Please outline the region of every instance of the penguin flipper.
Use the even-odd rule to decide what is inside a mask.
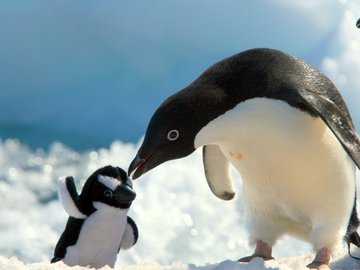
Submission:
[[[59,197],[64,209],[68,214],[70,216],[79,219],[85,219],[87,216],[80,211],[78,205],[77,206],[78,200],[78,196],[74,182],[74,178],[70,176],[66,177],[60,177],[58,183],[58,191]]]
[[[205,176],[209,186],[214,195],[223,200],[230,200],[234,198],[235,194],[232,183],[232,178],[230,170],[230,162],[226,158],[222,152],[219,146],[215,145],[207,145],[203,147],[203,161]]]
[[[138,229],[136,224],[133,219],[128,216],[127,219],[127,225],[121,240],[119,249],[125,250],[130,248],[134,245],[135,245],[138,239]]]
[[[351,119],[346,109],[344,106],[335,103],[335,102],[320,94],[309,91],[303,90],[299,92],[301,97],[306,104],[319,115],[326,124],[329,127],[340,142],[345,150],[349,155],[352,159],[358,168],[360,168],[360,140],[354,129]]]

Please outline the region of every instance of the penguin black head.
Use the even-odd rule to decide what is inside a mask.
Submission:
[[[192,83],[182,90],[168,98],[156,111],[149,123],[145,136],[144,141],[128,170],[129,175],[133,173],[132,178],[135,179],[155,167],[166,161],[187,156],[195,150],[195,139],[200,130],[212,120],[235,106],[242,101],[262,94],[255,90],[267,87],[266,77],[268,77],[265,67],[253,64],[256,59],[259,59],[260,64],[264,62],[264,51],[268,56],[268,62],[273,62],[273,58],[279,57],[279,52],[265,49],[266,50],[250,50],[220,61],[209,68]],[[252,89],[255,91],[242,91],[242,89]]]
[[[127,176],[126,172],[120,168],[111,166],[107,166],[97,170],[88,178],[80,195],[79,198],[85,208],[93,207],[93,202],[99,202],[115,207],[125,209],[129,208],[132,202],[135,198],[136,194],[132,187],[132,182]]]
[[[243,81],[243,69],[248,70],[250,65],[247,62],[254,60],[246,55],[240,55],[235,60],[231,58],[227,59],[215,64],[208,69],[192,83],[182,90],[176,93],[163,102],[161,106],[157,109],[149,123],[145,136],[144,141],[128,170],[129,175],[133,173],[132,178],[135,179],[139,177],[143,174],[166,161],[181,158],[187,156],[195,150],[194,144],[196,136],[201,129],[213,119],[235,106],[239,101],[247,98],[248,92],[242,91],[235,91],[239,86],[244,84],[244,81],[249,83],[243,88],[253,88],[252,82],[258,81],[259,76],[253,76]],[[239,64],[239,58],[244,64]]]
[[[192,87],[188,87],[168,98],[156,111],[150,121],[147,129],[143,143],[136,156],[129,167],[128,174],[134,173],[131,178],[136,179],[146,172],[167,161],[184,157],[190,154],[195,150],[194,143],[196,135],[203,126],[208,122],[207,118],[203,114],[198,112],[206,107],[206,101],[204,97],[200,97],[196,95],[196,89]],[[190,116],[190,119],[183,116]]]
[[[133,173],[132,178],[135,179],[139,177],[143,174],[166,161],[184,157],[192,153],[195,149],[194,143],[196,136],[201,129],[212,120],[237,104],[240,99],[246,99],[245,92],[234,92],[239,98],[229,95],[228,88],[238,84],[242,77],[237,74],[234,75],[234,69],[239,66],[236,61],[229,61],[226,59],[212,66],[207,70],[191,84],[182,90],[169,97],[155,112],[149,123],[145,136],[144,141],[136,156],[130,165],[128,171],[129,175]]]

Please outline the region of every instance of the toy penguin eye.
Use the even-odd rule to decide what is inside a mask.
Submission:
[[[104,191],[104,196],[107,198],[111,199],[113,196],[113,195],[112,191],[108,190],[105,190],[107,191]]]
[[[171,141],[174,141],[178,139],[179,137],[179,131],[175,129],[171,130],[170,130],[167,135],[167,139]]]

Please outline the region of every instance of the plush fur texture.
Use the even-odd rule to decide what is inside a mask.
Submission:
[[[355,198],[355,165],[331,130],[327,127],[321,118],[316,118],[306,113],[292,107],[283,101],[264,98],[255,98],[244,102],[212,121],[199,132],[195,141],[196,146],[212,144],[217,145],[221,150],[218,156],[224,157],[236,167],[242,176],[244,201],[248,219],[247,223],[252,239],[261,240],[272,246],[280,236],[287,233],[309,241],[317,250],[323,247],[331,248],[345,236]],[[208,177],[214,182],[209,185],[213,187],[224,186],[222,178],[228,179],[224,182],[231,182],[230,176],[227,171],[222,170],[223,178],[219,177],[221,167],[217,166],[217,177]]]
[[[100,169],[89,177],[80,196],[77,195],[74,183],[72,177],[62,178],[59,181],[59,194],[64,207],[70,216],[65,229],[56,246],[52,263],[61,260],[69,266],[79,265],[100,268],[106,265],[113,267],[115,263],[117,255],[120,249],[127,249],[133,246],[137,242],[138,236],[138,231],[135,223],[127,214],[130,206],[135,197],[135,193],[132,188],[131,180],[127,178],[126,174],[121,168],[109,166]],[[87,214],[82,213],[79,209],[85,209]],[[93,209],[90,213],[87,209]]]
[[[113,267],[115,263],[117,255],[123,235],[127,226],[127,215],[128,209],[119,209],[99,202],[95,202],[94,205],[97,210],[85,220],[83,224],[75,245],[69,246],[63,260],[67,265],[72,266],[78,265],[85,266],[90,265],[91,267],[98,268],[108,265]]]
[[[60,177],[59,181],[58,182],[58,195],[64,209],[68,215],[75,218],[82,219],[86,218],[87,216],[79,211],[78,207],[75,203],[77,202],[78,193],[77,195],[75,186],[74,182],[74,179],[71,177]]]

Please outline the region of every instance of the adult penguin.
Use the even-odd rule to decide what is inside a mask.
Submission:
[[[147,129],[143,143],[127,171],[135,179],[166,161],[187,156],[199,147],[203,147],[203,160],[206,178],[210,188],[217,197],[226,200],[232,199],[235,195],[229,170],[232,163],[239,172],[243,182],[243,200],[247,216],[247,227],[255,247],[255,254],[239,260],[245,263],[255,257],[272,259],[272,247],[278,238],[285,234],[290,234],[310,242],[316,250],[316,257],[307,267],[316,268],[329,264],[332,250],[344,237],[347,243],[360,244],[356,230],[359,225],[356,208],[355,168],[360,166],[360,141],[355,132],[350,115],[343,99],[333,83],[318,70],[299,59],[277,50],[269,49],[252,49],[222,60],[209,68],[190,85],[165,100],[152,117]]]

